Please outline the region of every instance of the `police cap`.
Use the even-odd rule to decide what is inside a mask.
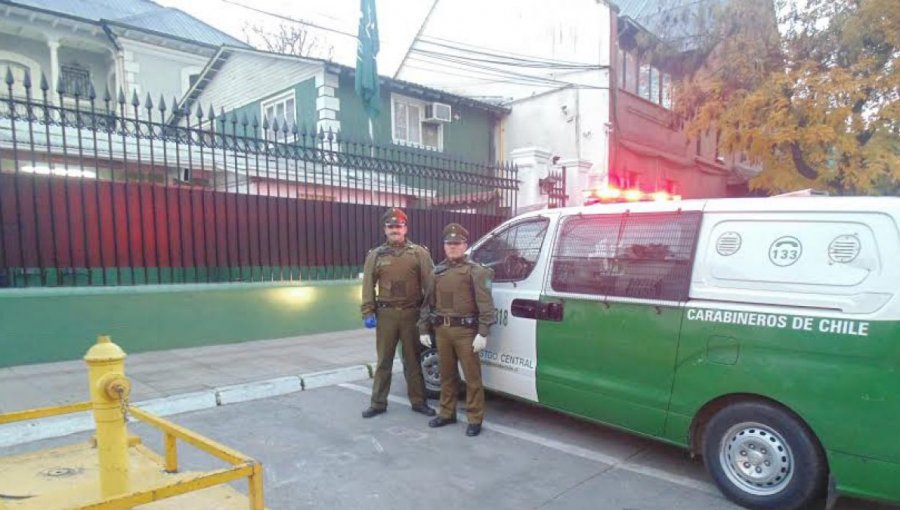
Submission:
[[[386,225],[406,225],[407,221],[407,216],[401,209],[397,208],[391,208],[384,213],[382,217],[382,222]]]
[[[450,223],[443,229],[444,243],[456,243],[467,242],[469,235],[468,231],[458,223]]]

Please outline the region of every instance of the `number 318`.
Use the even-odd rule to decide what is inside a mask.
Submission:
[[[495,309],[495,324],[502,326],[506,326],[508,323],[508,310],[504,309]]]

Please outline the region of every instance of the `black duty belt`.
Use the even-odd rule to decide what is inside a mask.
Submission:
[[[478,318],[473,316],[459,317],[453,317],[434,315],[432,321],[433,325],[438,326],[472,327],[478,327]]]
[[[386,308],[399,309],[399,310],[417,308],[417,305],[401,305],[401,304],[378,301],[376,304],[377,308],[382,309]]]

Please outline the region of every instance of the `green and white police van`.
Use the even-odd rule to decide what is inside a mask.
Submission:
[[[482,358],[484,383],[488,389],[679,446],[703,456],[711,477],[726,497],[750,509],[798,509],[826,493],[900,502],[900,198],[815,197],[699,200],[611,204],[530,212],[506,222],[471,246],[470,258],[494,269],[493,295],[498,313]]]

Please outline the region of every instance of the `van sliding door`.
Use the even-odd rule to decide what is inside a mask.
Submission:
[[[550,274],[538,307],[538,363],[537,384],[539,401],[552,407],[652,435],[662,434],[671,389],[678,344],[683,302],[687,299],[692,262],[701,215],[698,210],[656,213],[630,213],[579,215],[561,219],[557,239],[550,262]]]

